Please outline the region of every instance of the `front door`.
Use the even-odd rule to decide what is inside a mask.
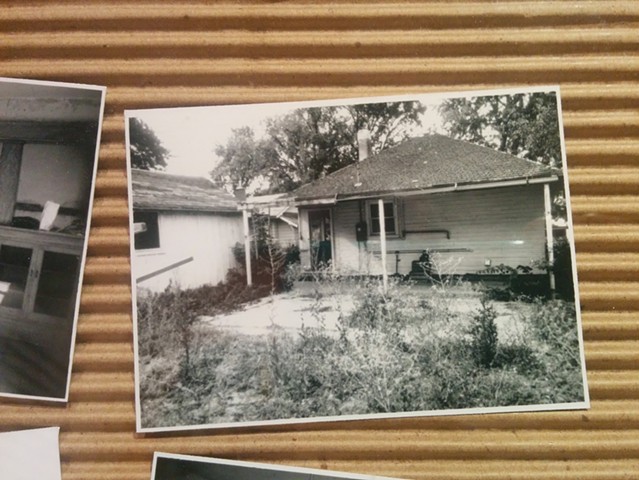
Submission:
[[[331,213],[329,209],[324,209],[320,210],[313,210],[309,211],[309,233],[311,257],[311,267],[314,269],[324,268],[330,265],[332,260],[332,242],[331,219]]]

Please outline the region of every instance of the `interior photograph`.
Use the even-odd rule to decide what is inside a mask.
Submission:
[[[18,82],[2,81],[0,87],[0,393],[55,398],[65,398],[79,285],[92,192],[102,91]]]

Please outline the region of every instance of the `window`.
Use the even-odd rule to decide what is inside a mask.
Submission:
[[[136,250],[145,250],[159,248],[160,244],[158,221],[158,216],[157,212],[144,212],[134,211],[135,242],[134,242]]]
[[[384,222],[386,235],[395,236],[399,235],[397,208],[395,201],[389,200],[384,202]],[[370,235],[380,235],[380,214],[378,201],[370,201],[368,204],[368,210],[370,230]]]

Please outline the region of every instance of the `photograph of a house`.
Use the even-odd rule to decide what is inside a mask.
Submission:
[[[391,480],[387,477],[383,477],[339,472],[322,469],[316,469],[286,466],[203,457],[155,452],[152,470],[151,480],[340,480]]]
[[[79,292],[85,260],[105,91],[103,87],[7,79],[0,80],[0,395],[57,401],[67,401],[79,300]]]
[[[138,431],[156,431],[397,416],[465,414],[583,408],[589,405],[586,379],[559,92],[554,86],[532,89],[281,104],[128,111],[133,218],[132,231]],[[182,204],[204,200],[211,211],[224,197],[227,216],[213,221],[224,233],[169,223],[160,212],[167,190]],[[170,231],[163,235],[180,239],[180,255],[168,256],[155,241],[147,251],[143,245],[150,233],[161,238],[163,221]],[[187,180],[211,191],[211,198],[202,197],[198,188],[166,188],[179,171],[199,168],[199,176]],[[193,238],[205,240],[199,261],[187,248]],[[185,125],[190,149],[171,130],[176,123]],[[154,248],[164,259],[151,265]]]

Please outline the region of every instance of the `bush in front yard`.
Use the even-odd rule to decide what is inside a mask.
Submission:
[[[190,334],[190,327],[199,316],[232,312],[247,303],[269,295],[269,288],[264,286],[247,286],[246,278],[242,272],[232,269],[227,274],[225,281],[215,285],[206,285],[189,289],[182,289],[172,283],[163,292],[155,293],[141,289],[137,292],[137,318],[139,355],[156,355],[167,350],[174,351],[180,344],[184,349]]]
[[[497,335],[497,313],[493,304],[484,299],[479,309],[464,295],[457,297],[445,287],[415,289],[413,285],[393,282],[385,293],[378,279],[339,280],[329,274],[318,276],[309,314],[318,324],[314,327],[303,326],[294,334],[274,327],[268,335],[244,335],[195,326],[190,344],[188,367],[179,367],[180,354],[156,347],[158,358],[144,357],[141,370],[143,381],[143,420],[147,426],[268,420],[273,419],[541,404],[578,401],[583,398],[579,346],[574,305],[569,302],[537,300],[520,309],[524,331],[507,336]],[[335,330],[326,328],[322,319],[327,306],[337,292],[346,290],[353,295],[353,310],[342,312]],[[165,311],[171,304],[163,300],[142,306],[169,326],[170,316]],[[230,288],[221,287],[218,297],[222,306]],[[191,293],[194,306],[199,296]]]
[[[482,298],[480,310],[473,315],[471,326],[469,332],[471,336],[471,342],[470,346],[473,359],[476,365],[487,368],[492,366],[497,352],[497,327],[495,321],[497,315],[495,310],[488,302],[487,298]]]
[[[581,371],[581,354],[579,342],[579,334],[574,303],[561,300],[543,301],[537,300],[534,305],[534,309],[529,319],[529,325],[534,347],[543,369],[537,380],[539,387],[545,392],[542,397],[558,402],[564,402],[575,401],[575,398],[583,399],[583,387]]]

